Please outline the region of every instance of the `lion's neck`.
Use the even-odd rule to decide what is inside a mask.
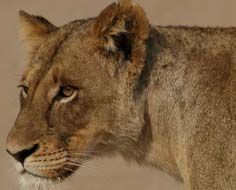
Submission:
[[[150,33],[150,38],[148,42],[148,54],[147,61],[139,80],[138,85],[135,89],[134,99],[125,103],[126,107],[130,107],[129,110],[137,110],[131,113],[129,111],[125,114],[131,119],[126,119],[132,122],[128,128],[136,131],[136,136],[131,141],[127,143],[127,147],[121,151],[123,157],[128,160],[134,160],[142,165],[151,166],[161,169],[174,176],[177,178],[181,179],[179,170],[177,166],[176,153],[176,143],[174,132],[175,130],[173,126],[176,125],[169,114],[173,110],[168,110],[174,105],[166,103],[167,99],[165,99],[167,95],[164,89],[161,89],[156,82],[160,76],[155,76],[155,72],[161,72],[156,70],[158,67],[158,63],[157,58],[162,47],[160,40],[160,34],[153,28]],[[133,134],[133,131],[129,132]],[[175,100],[170,102],[175,102]]]
[[[126,143],[127,147],[123,147],[120,152],[124,159],[128,161],[134,161],[141,165],[149,167],[153,167],[164,171],[178,179],[182,180],[181,179],[180,173],[178,168],[173,150],[173,144],[171,138],[171,133],[169,133],[168,129],[165,129],[164,126],[160,126],[161,123],[158,122],[154,112],[150,108],[148,104],[143,106],[144,110],[140,112],[140,118],[143,117],[143,123],[140,125],[137,124],[136,126],[140,132],[136,139],[131,140],[130,142]]]

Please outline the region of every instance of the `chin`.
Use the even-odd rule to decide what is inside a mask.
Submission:
[[[48,190],[55,186],[56,184],[56,182],[50,179],[39,177],[32,175],[28,173],[24,173],[19,176],[19,184],[20,190]]]
[[[72,175],[72,172],[68,172],[63,175],[64,176],[58,177],[50,178],[38,176],[25,171],[24,173],[20,174],[19,179],[19,190],[51,190],[56,189],[58,188],[54,187],[63,181],[71,175]]]

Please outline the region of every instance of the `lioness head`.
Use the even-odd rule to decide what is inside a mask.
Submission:
[[[149,24],[144,12],[140,7],[127,0],[122,0],[109,6],[96,18],[74,21],[62,27],[55,26],[42,17],[29,15],[21,10],[20,14],[21,34],[29,52],[29,61],[19,85],[21,89],[20,99],[21,109],[14,125],[8,136],[6,149],[17,161],[21,166],[20,176],[28,176],[33,180],[40,179],[50,181],[62,180],[79,168],[84,161],[95,156],[105,155],[115,151],[120,152],[132,152],[131,148],[133,144],[137,143],[141,133],[144,118],[140,116],[140,111],[143,110],[142,104],[134,101],[133,93],[146,59],[147,42],[149,31]]]

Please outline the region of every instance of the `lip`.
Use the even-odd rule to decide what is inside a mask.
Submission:
[[[27,174],[36,178],[42,179],[56,182],[60,182],[74,174],[76,172],[72,172],[68,171],[64,172],[60,175],[53,177],[47,177],[35,174],[31,172],[26,170],[27,169],[23,169],[20,173],[20,175],[27,175]],[[79,168],[78,166],[77,169]]]
[[[24,168],[21,172],[20,170],[20,175],[23,175],[27,173],[27,172]]]
[[[28,174],[34,177],[39,178],[46,179],[50,179],[46,177],[45,177],[35,174],[32,173],[24,169],[20,174],[20,175],[24,175]]]
[[[29,175],[33,177],[42,179],[53,180],[51,177],[51,179],[46,177],[41,176],[30,172],[28,171],[24,168],[18,173],[22,176],[27,175]]]

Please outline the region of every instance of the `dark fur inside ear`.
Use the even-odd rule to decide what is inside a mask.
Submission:
[[[107,51],[116,52],[118,51],[123,52],[126,59],[130,59],[137,58],[136,53],[142,51],[141,55],[145,55],[145,44],[149,34],[149,22],[143,9],[137,4],[133,4],[131,0],[119,0],[119,3],[113,3],[103,10],[97,18],[93,26],[92,33],[95,37],[96,44],[99,48],[103,48]]]
[[[115,45],[120,52],[121,50],[124,54],[125,59],[130,59],[132,50],[132,44],[131,37],[126,33],[124,32],[117,35],[112,36],[112,37],[114,40]]]

